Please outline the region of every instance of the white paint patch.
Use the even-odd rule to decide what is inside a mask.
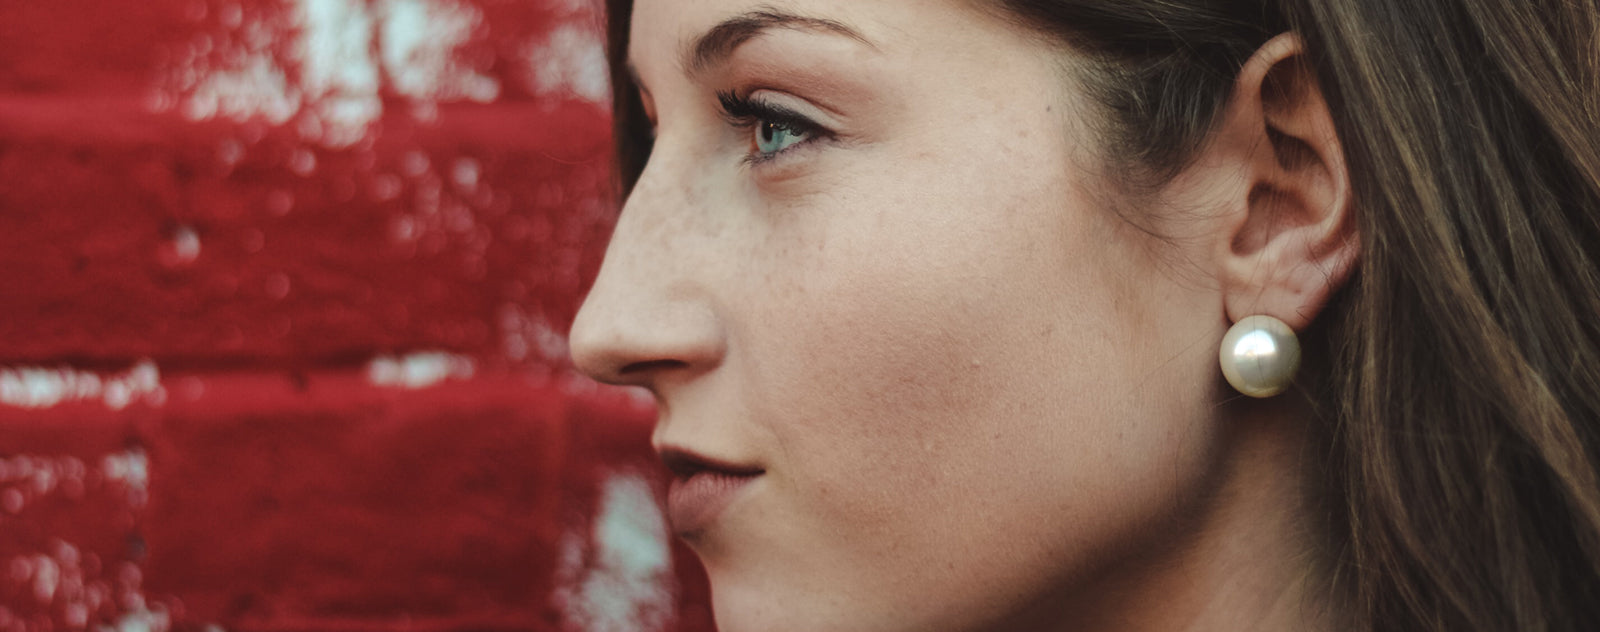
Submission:
[[[14,556],[4,565],[5,574],[0,577],[0,589],[21,599],[30,598],[36,608],[57,613],[68,630],[92,629],[98,632],[164,632],[170,629],[170,617],[164,604],[149,605],[141,588],[142,574],[136,564],[124,562],[103,571],[99,569],[101,563],[94,553],[84,553],[70,543],[54,538],[41,551]],[[90,621],[91,614],[112,614],[116,619],[109,625]],[[12,617],[11,611],[0,608],[0,625]]]
[[[0,369],[0,405],[34,409],[55,407],[60,404],[99,401],[111,409],[120,410],[137,401],[157,406],[165,402],[166,393],[161,383],[159,370],[153,361],[145,360],[123,373],[106,375],[67,368],[13,367]]]
[[[381,117],[383,109],[379,94],[381,72],[372,54],[375,43],[374,20],[364,3],[353,0],[294,0],[295,15],[300,26],[300,35],[294,47],[300,66],[299,86],[307,98],[307,105],[322,125],[302,127],[311,130],[326,147],[346,147],[360,140],[370,125]]]
[[[647,388],[635,386],[621,387],[601,384],[589,377],[570,370],[557,375],[552,382],[561,393],[578,398],[597,398],[606,399],[613,398],[635,408],[638,415],[654,415],[657,404],[655,397]]]
[[[107,481],[119,481],[127,487],[130,505],[134,507],[142,507],[148,498],[149,473],[147,454],[142,450],[135,448],[124,452],[106,456],[102,462],[102,474]]]
[[[576,24],[565,24],[555,29],[542,41],[532,42],[527,46],[525,54],[529,60],[530,82],[535,92],[541,95],[572,95],[591,103],[604,106],[609,104],[609,76],[603,41],[596,29],[583,27]]]
[[[161,112],[178,105],[185,116],[197,121],[219,117],[240,122],[261,119],[278,126],[293,121],[304,138],[330,148],[346,148],[360,141],[384,114],[384,93],[410,98],[410,112],[428,115],[442,102],[466,100],[483,103],[499,98],[502,86],[484,70],[492,60],[470,60],[458,51],[482,30],[482,12],[465,2],[442,0],[288,0],[288,14],[280,17],[238,9],[221,12],[223,32],[200,34],[176,55],[162,91],[152,97],[152,108]],[[281,40],[288,46],[274,47]]]
[[[417,0],[382,0],[376,8],[382,18],[381,37],[382,63],[394,83],[394,88],[402,94],[422,100],[469,100],[482,103],[490,102],[499,96],[501,87],[497,80],[465,65],[456,50],[470,40],[482,27],[483,15],[471,5]]]
[[[482,172],[482,168],[478,161],[469,157],[464,157],[456,160],[452,168],[452,178],[456,185],[465,191],[473,191],[478,188]]]
[[[193,263],[200,255],[202,247],[198,232],[192,226],[179,226],[174,231],[160,252],[160,256],[163,262],[168,265],[181,265]]]
[[[308,94],[376,95],[379,85],[379,70],[371,55],[373,44],[373,20],[363,3],[350,0],[295,0],[294,6],[302,31],[297,47],[302,65],[300,82]]]
[[[52,602],[61,585],[61,566],[48,556],[41,555],[36,557],[33,566],[33,576],[32,587],[33,595],[38,602],[47,604]]]
[[[125,613],[114,626],[101,626],[97,628],[97,632],[167,632],[171,627],[170,615],[164,610],[152,610],[142,608]]]
[[[653,632],[667,629],[674,619],[673,582],[667,527],[646,480],[636,475],[616,475],[606,483],[599,514],[594,527],[591,558],[586,565],[582,538],[572,535],[562,541],[556,598],[575,629],[587,632]]]
[[[241,121],[259,118],[275,125],[284,124],[301,109],[301,95],[291,87],[287,73],[276,64],[269,50],[246,50],[238,52],[229,65],[202,74],[191,69],[181,76],[192,79],[182,113],[191,120],[200,121],[218,117]],[[161,99],[156,109],[160,110],[169,100]]]
[[[512,361],[522,361],[532,357],[560,366],[570,362],[570,351],[567,337],[541,317],[528,314],[519,304],[507,303],[501,307],[498,315],[502,352]]]
[[[75,456],[49,457],[21,454],[8,457],[0,457],[0,510],[15,515],[40,498],[59,492],[70,500],[81,499],[89,485],[88,469],[84,462]]]
[[[369,362],[367,373],[369,381],[376,386],[412,389],[419,389],[433,386],[448,379],[469,379],[476,373],[476,363],[468,357],[442,352],[422,352],[400,356],[380,356]]]

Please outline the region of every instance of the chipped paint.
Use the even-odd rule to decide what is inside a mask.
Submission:
[[[3,566],[5,573],[0,579],[0,586],[32,603],[13,603],[0,607],[0,629],[29,629],[11,608],[38,609],[55,614],[62,626],[69,630],[93,630],[97,632],[166,632],[171,626],[166,604],[149,602],[142,590],[142,574],[134,563],[124,562],[102,571],[100,559],[92,553],[84,553],[74,544],[58,539],[51,539],[42,551],[13,556]]]
[[[369,382],[377,386],[411,389],[428,388],[450,379],[469,379],[476,373],[476,364],[471,358],[442,352],[422,352],[399,356],[380,356],[369,362],[367,372]]]
[[[63,404],[98,401],[113,410],[122,410],[136,401],[158,406],[165,402],[166,393],[161,384],[160,371],[153,361],[144,360],[123,373],[104,374],[67,368],[18,367],[0,368],[0,405],[35,409],[52,407]]]
[[[593,533],[591,561],[584,565],[584,539],[571,534],[562,541],[558,579],[562,585],[555,596],[575,628],[587,632],[648,632],[665,630],[674,619],[672,571],[666,523],[645,479],[635,474],[618,474],[607,481]]]
[[[381,21],[380,34],[382,66],[391,77],[396,91],[413,98],[426,101],[468,100],[485,104],[499,97],[502,88],[498,81],[462,59],[455,51],[483,28],[483,15],[472,5],[422,0],[384,0],[375,6]]]
[[[544,40],[531,43],[526,50],[531,72],[531,83],[537,93],[545,95],[556,94],[570,94],[598,106],[609,107],[609,80],[603,42],[595,29],[569,24],[554,29]]]
[[[149,472],[148,458],[145,451],[135,448],[124,452],[106,456],[102,462],[102,473],[106,480],[119,482],[127,486],[129,504],[133,507],[142,507],[148,501]]]
[[[219,118],[240,122],[263,120],[278,126],[297,119],[301,137],[329,148],[347,148],[360,141],[385,113],[383,95],[387,92],[411,99],[410,113],[429,120],[440,102],[468,101],[487,104],[502,93],[499,81],[487,73],[481,60],[469,60],[457,51],[483,28],[482,12],[470,4],[440,0],[291,0],[287,16],[243,12],[235,5],[218,17],[223,33],[198,35],[168,72],[168,88],[151,99],[152,109],[163,112],[176,106],[191,121]]]

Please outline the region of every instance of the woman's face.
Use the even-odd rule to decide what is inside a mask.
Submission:
[[[672,510],[675,526],[701,557],[711,579],[716,617],[723,630],[956,630],[1015,625],[1056,605],[1082,602],[1100,577],[1161,542],[1216,466],[1216,342],[1226,322],[1215,288],[1185,272],[1185,239],[1152,239],[1110,209],[1087,106],[1069,77],[1070,54],[957,0],[636,0],[628,53],[657,133],[649,163],[624,208],[602,271],[573,328],[572,345],[579,366],[602,380],[647,386],[660,403],[655,445],[670,455],[685,476],[712,460],[735,474],[692,485],[681,475]]]

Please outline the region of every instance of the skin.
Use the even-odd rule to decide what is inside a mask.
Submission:
[[[577,366],[601,381],[647,387],[661,410],[653,442],[764,470],[707,529],[684,535],[707,567],[721,630],[1284,630],[1322,627],[1326,608],[1309,599],[1300,401],[1241,401],[1219,378],[1216,346],[1232,321],[1253,313],[1272,314],[1301,330],[1345,276],[1356,253],[1346,225],[1348,183],[1327,111],[1315,89],[1265,90],[1267,76],[1296,77],[1294,38],[1274,40],[1242,71],[1237,96],[1194,165],[1147,203],[1161,240],[1130,224],[1108,205],[1116,196],[1087,121],[1096,115],[1071,81],[1072,54],[959,1],[637,1],[629,52],[657,133],[651,159],[623,211],[603,268],[570,334]],[[827,128],[767,160],[749,162],[755,135],[722,116],[716,94],[727,89],[779,104]],[[820,28],[780,28],[759,33],[704,70],[685,63],[684,47],[718,22],[760,8],[848,25],[861,39]],[[1312,148],[1310,159],[1285,164],[1265,131],[1270,127]]]

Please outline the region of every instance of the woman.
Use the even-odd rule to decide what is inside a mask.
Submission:
[[[672,523],[706,564],[720,628],[740,630],[1600,630],[1600,123],[1600,6],[1593,0],[880,0],[638,0],[611,2],[611,45],[621,178],[629,193],[604,265],[571,333],[576,364],[601,381],[648,387],[661,408],[654,443],[677,478],[669,500]]]

